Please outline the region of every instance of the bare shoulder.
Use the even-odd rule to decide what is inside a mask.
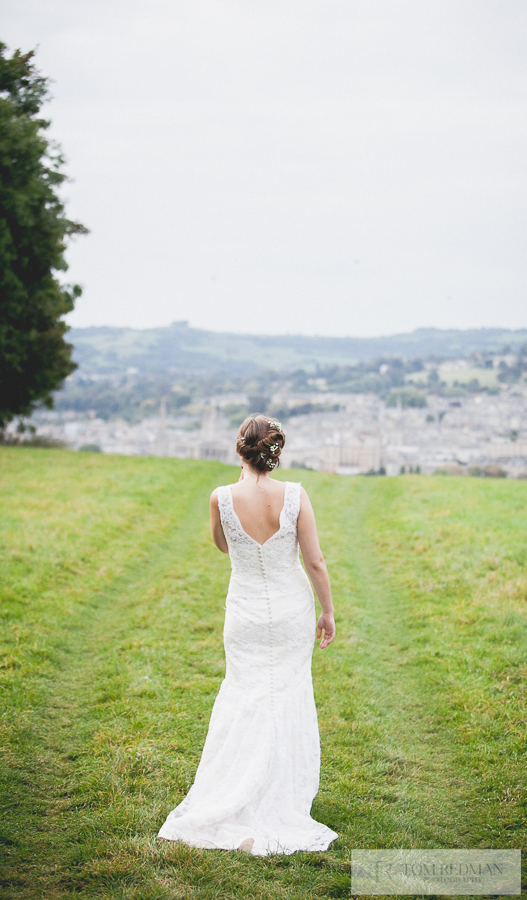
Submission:
[[[301,487],[300,494],[299,519],[299,525],[306,526],[314,523],[315,519],[313,507],[307,492],[303,487]]]
[[[215,488],[212,492],[210,496],[210,503],[211,507],[215,507],[217,508],[219,504],[218,501],[218,488]]]
[[[309,496],[305,488],[301,485],[300,486],[300,493],[301,505],[304,504],[304,506],[308,505],[311,506],[311,504]]]

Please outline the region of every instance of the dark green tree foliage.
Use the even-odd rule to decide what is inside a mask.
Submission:
[[[0,428],[17,415],[29,415],[37,405],[53,406],[51,394],[76,367],[71,358],[72,347],[63,339],[68,327],[60,319],[71,310],[82,289],[78,286],[62,286],[54,273],[68,269],[64,256],[66,236],[88,232],[85,227],[66,218],[57,190],[67,176],[61,171],[63,157],[44,135],[49,122],[37,116],[47,96],[47,81],[33,66],[33,52],[22,54],[19,50],[8,58],[5,44],[0,42]]]

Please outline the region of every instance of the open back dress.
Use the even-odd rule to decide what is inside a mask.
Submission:
[[[231,486],[217,488],[220,518],[229,549],[232,571],[225,607],[224,638],[226,673],[213,707],[203,752],[192,787],[179,805],[169,814],[157,836],[203,848],[237,849],[244,840],[253,839],[252,855],[266,856],[271,853],[290,854],[296,851],[323,851],[338,837],[336,832],[310,817],[311,804],[319,788],[320,744],[311,670],[316,623],[313,589],[299,559],[297,524],[300,507],[300,484],[287,481],[278,530],[262,546],[245,532],[233,506]]]

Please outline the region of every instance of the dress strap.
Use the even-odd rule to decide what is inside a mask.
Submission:
[[[301,487],[301,483],[291,482],[286,482],[284,501],[284,526],[289,530],[296,530],[298,517],[300,509]]]
[[[216,489],[221,522],[224,532],[228,531],[231,538],[236,539],[243,539],[247,537],[234,510],[231,489],[231,485],[222,485]]]
[[[218,499],[218,505],[222,524],[224,527],[227,523],[232,524],[229,520],[232,520],[232,507],[230,489],[228,485],[217,486],[216,491]]]

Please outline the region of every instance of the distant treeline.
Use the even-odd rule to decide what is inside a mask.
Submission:
[[[168,416],[184,416],[191,420],[202,413],[200,407],[215,395],[239,393],[248,397],[247,403],[226,404],[224,411],[233,428],[251,411],[264,412],[285,420],[293,416],[338,408],[338,404],[310,402],[276,405],[270,399],[277,393],[373,393],[384,399],[388,405],[425,406],[427,392],[450,397],[459,397],[482,391],[496,392],[499,388],[486,386],[475,376],[464,382],[460,371],[460,381],[450,385],[441,380],[438,368],[421,359],[406,360],[394,357],[382,357],[371,361],[350,365],[319,366],[313,371],[298,369],[290,373],[265,370],[246,376],[228,376],[224,374],[177,376],[135,373],[93,378],[74,375],[68,380],[64,389],[55,395],[55,409],[94,415],[104,419],[122,418],[132,423],[158,413],[162,400]],[[497,381],[503,384],[512,384],[522,379],[527,371],[527,345],[523,345],[509,364],[501,358],[497,370]],[[470,358],[471,370],[494,368],[493,354],[476,353]],[[510,347],[502,347],[502,355],[508,355]],[[411,376],[419,376],[415,383]]]
[[[187,322],[176,322],[167,327],[142,330],[109,327],[72,329],[67,336],[74,346],[74,358],[83,373],[126,374],[128,370],[135,369],[144,374],[163,375],[168,372],[179,378],[219,375],[246,378],[264,370],[291,374],[299,369],[312,373],[318,368],[332,367],[353,367],[362,362],[383,359],[441,359],[465,357],[473,353],[497,353],[507,344],[515,353],[527,340],[527,329],[517,330],[497,329],[447,330],[424,328],[411,333],[372,338],[332,337],[295,335],[252,335],[214,332],[190,327]]]

